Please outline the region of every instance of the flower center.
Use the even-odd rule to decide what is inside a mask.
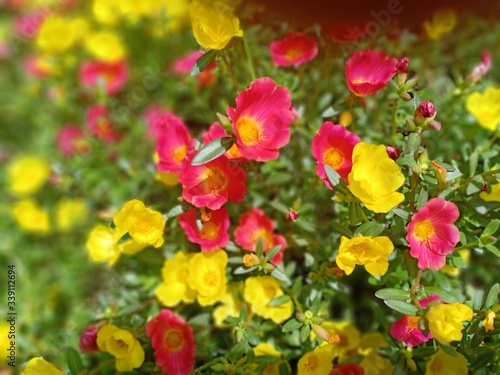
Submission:
[[[301,57],[303,53],[301,48],[299,47],[293,46],[286,51],[286,56],[290,61],[294,61]]]
[[[353,255],[358,261],[366,256],[366,252],[367,248],[366,244],[356,244],[351,247],[350,251]]]
[[[252,242],[256,244],[257,244],[259,239],[262,238],[263,242],[263,250],[265,251],[271,248],[273,244],[272,235],[272,233],[271,233],[265,229],[258,229],[260,230],[255,231],[252,237]]]
[[[205,285],[213,287],[218,286],[220,282],[220,279],[218,274],[212,270],[208,270],[204,273],[203,277],[203,281]]]
[[[310,356],[308,359],[307,363],[304,364],[304,367],[306,370],[313,371],[318,367],[319,363],[318,359],[314,356]]]
[[[268,286],[264,288],[264,292],[266,296],[269,300],[272,300],[276,295],[276,288],[272,286]]]
[[[211,191],[212,193],[216,194],[223,190],[227,186],[228,182],[227,176],[225,175],[223,171],[216,167],[211,166],[213,167],[209,167],[209,171],[206,178],[206,185],[207,189]]]
[[[189,271],[187,267],[183,267],[179,269],[176,274],[178,281],[182,283],[186,283],[189,275]]]
[[[185,145],[181,145],[173,150],[172,155],[173,160],[178,164],[180,164],[185,157],[187,153],[187,146]]]
[[[164,339],[163,342],[166,349],[171,352],[176,352],[180,350],[184,344],[184,339],[181,332],[179,330],[175,329],[168,329],[164,335]]]
[[[444,365],[439,359],[435,359],[431,366],[430,366],[434,373],[441,373],[444,368]]]
[[[419,240],[426,241],[428,240],[434,235],[435,231],[434,227],[432,223],[429,219],[427,219],[416,223],[414,230],[414,236],[418,238]]]
[[[323,163],[328,165],[334,169],[338,169],[339,168],[343,165],[345,161],[345,157],[342,151],[334,147],[330,147],[324,152],[323,157]]]
[[[258,143],[260,139],[263,135],[263,132],[259,124],[255,120],[247,116],[243,116],[237,119],[236,128],[243,144],[248,145],[254,145]]]
[[[407,325],[410,330],[417,329],[418,329],[418,326],[417,326],[419,319],[420,321],[420,316],[408,316],[407,321]]]
[[[218,232],[218,228],[216,224],[212,222],[208,222],[203,225],[203,227],[200,232],[200,237],[204,239],[213,239],[217,236]]]

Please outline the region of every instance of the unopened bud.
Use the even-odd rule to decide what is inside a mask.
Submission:
[[[391,159],[396,160],[399,158],[402,152],[403,151],[395,147],[390,146],[386,146],[386,151],[388,155]]]
[[[444,183],[446,179],[447,175],[447,171],[445,168],[434,161],[431,161],[431,166],[435,169],[436,173],[436,178],[439,184],[440,183]]]
[[[408,128],[410,131],[414,131],[416,130],[416,126],[414,121],[411,119],[407,119],[406,122],[406,124]]]
[[[259,259],[256,254],[252,253],[250,254],[245,254],[243,257],[243,262],[244,266],[249,267],[255,266],[259,264]]]
[[[421,125],[426,124],[431,121],[433,120],[436,115],[436,110],[434,106],[431,102],[427,101],[422,101],[415,110],[414,113],[414,120],[417,125]]]
[[[297,312],[296,315],[296,319],[301,322],[304,322],[305,318],[305,314],[301,312]]]
[[[306,310],[308,311],[305,311],[304,315],[306,319],[311,319],[314,315],[310,310]]]
[[[420,165],[427,164],[429,161],[428,153],[426,149],[424,149],[424,150],[419,156],[418,161]]]
[[[402,98],[404,100],[408,101],[412,99],[413,98],[411,94],[408,92],[404,92],[400,94],[400,98]]]
[[[312,323],[317,324],[322,324],[324,321],[324,319],[318,316],[316,316],[311,319]]]
[[[221,125],[225,128],[231,128],[231,122],[229,118],[222,114],[217,112],[216,114],[218,118]]]
[[[96,325],[90,325],[83,330],[80,339],[80,344],[79,342],[81,352],[88,352],[95,351],[99,350],[97,343],[97,337],[100,327]]]
[[[417,165],[418,166],[414,166],[411,168],[413,173],[417,174],[421,174],[425,172],[422,168],[421,166]]]
[[[276,267],[272,264],[270,263],[266,263],[264,266],[264,270],[269,273],[273,272],[274,271]]]
[[[339,279],[343,277],[344,275],[344,271],[337,267],[332,267],[327,270],[326,275],[330,277],[335,277]]]
[[[219,363],[217,364],[216,364],[210,367],[214,372],[222,372],[224,371],[226,366],[224,364],[220,363]]]
[[[294,221],[298,219],[299,217],[298,213],[294,210],[290,210],[286,215],[286,219],[293,222]]]
[[[408,66],[409,60],[407,57],[403,57],[403,58],[399,60],[396,66],[397,70],[397,82],[399,86],[401,86],[406,82],[408,71]]]
[[[439,131],[441,128],[441,123],[435,120],[431,120],[427,125],[430,130],[432,130]]]

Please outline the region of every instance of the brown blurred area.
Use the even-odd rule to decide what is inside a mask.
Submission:
[[[273,0],[244,0],[244,2],[253,6],[262,6],[266,8],[262,21],[273,22],[280,20],[291,22],[301,27],[306,27],[314,23],[331,22],[346,22],[356,24],[362,24],[374,20],[378,16],[383,20],[388,13],[391,17],[391,22],[410,28],[419,28],[423,20],[431,18],[434,12],[441,9],[450,8],[460,13],[473,13],[480,16],[491,18],[500,18],[500,1],[474,0],[461,1],[455,0],[367,0]]]

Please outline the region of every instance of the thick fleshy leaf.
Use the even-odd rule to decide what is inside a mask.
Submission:
[[[197,166],[202,165],[207,163],[215,159],[225,153],[234,143],[234,138],[228,137],[224,137],[222,138],[216,139],[204,146],[193,158],[190,165]]]
[[[190,74],[191,76],[195,76],[199,74],[207,68],[214,60],[217,55],[218,51],[216,50],[210,50],[205,53],[197,60],[192,69]]]

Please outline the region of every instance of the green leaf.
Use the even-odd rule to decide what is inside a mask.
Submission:
[[[292,289],[292,293],[295,297],[299,297],[302,289],[302,279],[299,277],[298,279],[297,277],[293,283]]]
[[[265,262],[269,262],[276,254],[278,254],[282,246],[283,245],[277,245],[268,251],[265,256]]]
[[[336,232],[346,237],[351,238],[353,237],[353,233],[346,227],[338,223],[334,222],[331,222],[327,224]]]
[[[350,202],[349,205],[349,221],[350,225],[355,225],[363,221],[363,213],[360,204],[357,202]]]
[[[490,289],[486,298],[485,303],[483,309],[487,309],[497,304],[498,302],[498,296],[500,292],[500,284],[496,282]]]
[[[251,330],[249,329],[245,329],[243,332],[243,336],[250,344],[255,346],[256,345],[259,343],[259,339],[257,335]]]
[[[403,314],[408,315],[417,315],[418,311],[418,308],[411,304],[400,300],[390,299],[386,299],[388,300],[384,300],[384,303],[391,308]]]
[[[290,375],[290,370],[287,364],[288,363],[282,362],[279,365],[279,375]]]
[[[485,183],[485,182],[482,176],[478,175],[479,176],[476,176],[471,180],[467,186],[466,190],[466,194],[469,195],[475,194],[479,192],[483,187]]]
[[[302,327],[303,325],[303,323],[293,318],[292,318],[283,325],[282,331],[284,332],[288,332],[296,330]]]
[[[258,258],[260,258],[263,254],[263,244],[264,246],[263,238],[261,237],[259,237],[257,242],[255,252]]]
[[[384,225],[374,221],[370,221],[372,222],[365,223],[358,227],[354,233],[354,235],[370,236],[375,237],[381,234],[385,228],[385,226]]]
[[[227,323],[235,326],[239,325],[240,321],[239,319],[233,316],[227,316],[224,321],[227,322]]]
[[[247,342],[246,341],[242,341],[234,345],[229,354],[228,359],[233,362],[235,362],[240,358],[242,357],[249,347]]]
[[[400,158],[397,159],[397,164],[401,166],[403,166],[405,165],[410,167],[411,168],[418,165],[411,154],[405,153],[407,154],[403,154]]]
[[[500,222],[500,220],[496,219],[489,222],[489,223],[485,228],[482,234],[482,236],[490,236],[494,234],[497,230],[499,226]]]
[[[432,355],[437,351],[432,347],[421,347],[419,348],[418,348],[413,351],[413,358],[425,358],[430,356]]]
[[[80,355],[76,350],[70,347],[71,348],[68,348],[66,353],[67,355],[67,359],[68,367],[72,374],[77,375],[81,373],[84,369],[84,367],[81,360]]]
[[[377,298],[384,299],[388,299],[405,301],[409,299],[410,295],[409,291],[393,288],[384,288],[386,289],[381,289],[376,292],[375,295]]]
[[[478,347],[484,340],[485,338],[486,337],[478,333],[475,333],[472,338],[471,340],[471,344],[470,344],[472,348]]]
[[[300,337],[302,342],[304,342],[309,339],[310,331],[311,331],[311,327],[309,325],[305,325],[301,328]]]
[[[165,215],[165,219],[167,220],[171,218],[175,217],[181,214],[185,211],[185,209],[183,205],[178,205],[174,207]]]
[[[483,247],[487,249],[487,250],[494,254],[498,257],[500,257],[500,250],[496,247],[493,245],[487,245]]]
[[[459,356],[458,355],[455,349],[448,343],[437,340],[436,340],[443,351],[450,356],[455,357]]]
[[[271,273],[272,276],[281,281],[283,281],[286,283],[290,283],[290,279],[281,271],[277,268],[275,268]]]
[[[249,273],[258,268],[258,266],[247,267],[241,266],[234,270],[233,274],[238,275]]]
[[[282,305],[291,300],[291,298],[289,295],[285,294],[279,296],[274,298],[269,302],[269,306],[278,306]]]
[[[229,137],[222,137],[224,138],[219,138],[212,141],[200,149],[191,162],[191,165],[196,166],[202,165],[207,163],[215,159],[225,153],[234,143],[235,138]]]
[[[455,295],[448,291],[444,289],[439,287],[425,286],[425,292],[427,296],[434,294],[438,295],[443,298],[444,302],[450,303],[453,302],[457,302],[457,298]]]
[[[344,193],[349,192],[349,191],[345,182],[342,178],[333,168],[328,165],[325,165],[324,167],[327,178],[331,185],[339,189],[339,191]]]
[[[474,151],[471,155],[469,161],[469,176],[473,176],[476,170],[478,163],[478,155],[477,151]]]
[[[191,76],[195,76],[199,74],[203,71],[213,62],[216,57],[219,51],[215,50],[209,50],[203,54],[196,62],[193,67],[190,73]]]
[[[416,205],[416,210],[418,210],[426,204],[428,200],[428,193],[426,187],[422,187],[418,196],[418,199]]]
[[[419,147],[421,143],[421,138],[419,134],[414,132],[414,133],[409,134],[407,142],[405,149],[405,152],[412,153],[419,148]]]
[[[247,319],[248,312],[246,303],[245,305],[244,303],[243,306],[241,308],[239,316],[239,320],[242,322],[245,322]]]
[[[481,369],[485,367],[496,357],[496,353],[495,349],[486,347],[482,347],[481,350],[480,354],[477,355],[474,359],[470,360],[469,364],[469,368],[472,370],[476,371]]]

